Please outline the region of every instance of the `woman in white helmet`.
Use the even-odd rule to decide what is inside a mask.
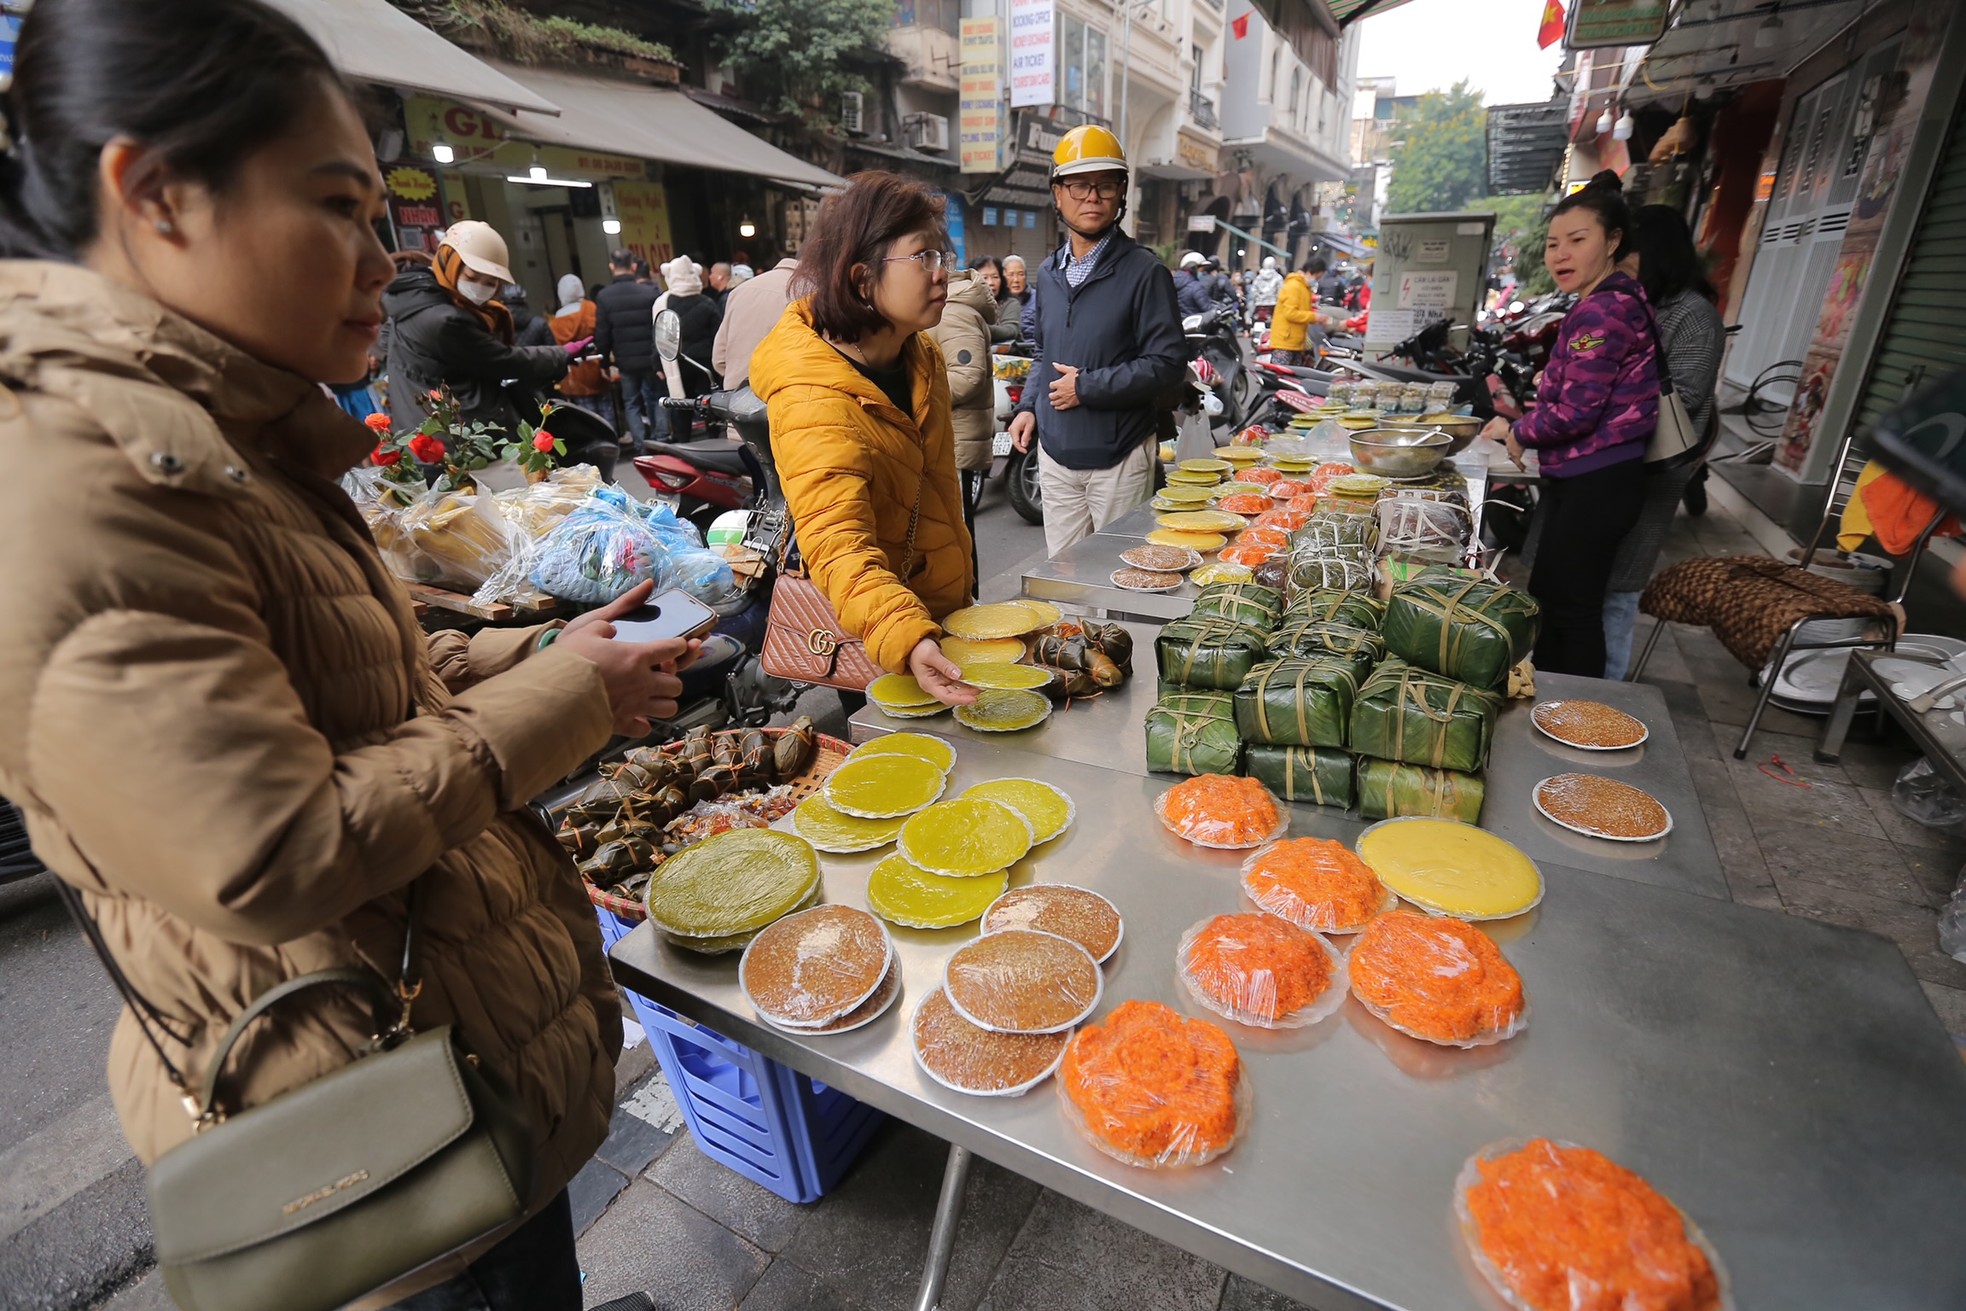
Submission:
[[[510,434],[521,418],[535,423],[539,416],[538,394],[567,375],[571,357],[586,346],[583,340],[552,346],[516,347],[513,316],[497,297],[505,285],[514,282],[505,240],[487,223],[466,220],[450,227],[428,267],[409,267],[392,282],[383,297],[383,309],[390,319],[388,370],[392,424],[398,432],[417,426],[426,417],[428,392],[447,385],[459,401],[464,422],[479,421]]]
[[[1249,297],[1252,323],[1268,322],[1272,316],[1284,279],[1274,256],[1265,256],[1259,271],[1252,278],[1249,287]]]

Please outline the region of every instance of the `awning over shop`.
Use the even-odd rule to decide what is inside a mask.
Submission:
[[[845,187],[844,178],[799,159],[718,116],[683,93],[562,72],[500,65],[502,71],[561,110],[557,118],[521,112],[513,115],[514,133],[527,139],[553,144],[594,149],[695,168],[735,172],[782,182],[815,187]]]
[[[274,6],[290,16],[321,44],[335,65],[351,78],[396,87],[420,89],[512,110],[526,110],[542,116],[557,113],[555,104],[448,41],[383,0],[272,0]]]
[[[1360,19],[1388,11],[1408,2],[1408,0],[1324,0],[1333,18],[1342,28]]]
[[[1540,192],[1549,188],[1565,153],[1568,137],[1568,99],[1558,98],[1545,102],[1492,106],[1487,109],[1487,192],[1493,196]]]
[[[1359,239],[1351,234],[1334,231],[1312,232],[1314,241],[1352,259],[1359,260],[1371,258],[1374,252]]]

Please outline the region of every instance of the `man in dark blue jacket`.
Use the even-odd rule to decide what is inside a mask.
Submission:
[[[1212,312],[1215,306],[1204,276],[1208,262],[1206,256],[1190,250],[1182,256],[1179,269],[1174,275],[1179,313],[1184,317]]]
[[[1035,359],[1009,432],[1020,451],[1037,441],[1047,548],[1052,556],[1152,499],[1160,401],[1178,384],[1188,361],[1172,277],[1157,258],[1118,229],[1127,189],[1127,165],[1116,136],[1102,126],[1084,125],[1067,133],[1054,153],[1052,196],[1070,237],[1035,273]]]

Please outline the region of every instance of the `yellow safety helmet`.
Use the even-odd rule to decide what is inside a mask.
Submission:
[[[1129,167],[1116,134],[1103,126],[1087,124],[1072,129],[1063,136],[1054,152],[1053,181],[1077,174],[1113,171],[1127,172]]]

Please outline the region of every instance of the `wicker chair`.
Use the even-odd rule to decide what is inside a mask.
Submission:
[[[1889,602],[1809,571],[1824,537],[1834,531],[1867,457],[1854,454],[1854,430],[1841,440],[1835,456],[1835,476],[1823,517],[1798,564],[1759,555],[1688,560],[1656,574],[1642,593],[1640,609],[1658,620],[1628,678],[1638,680],[1669,621],[1709,627],[1752,676],[1766,669],[1760,694],[1734,756],[1743,760],[1788,658],[1800,650],[1893,648],[1899,637],[1903,600],[1927,543],[1945,517],[1943,511],[1933,517],[1906,555],[1892,557],[1898,585]],[[1828,621],[1863,621],[1862,635],[1816,639],[1802,634],[1806,625]]]

